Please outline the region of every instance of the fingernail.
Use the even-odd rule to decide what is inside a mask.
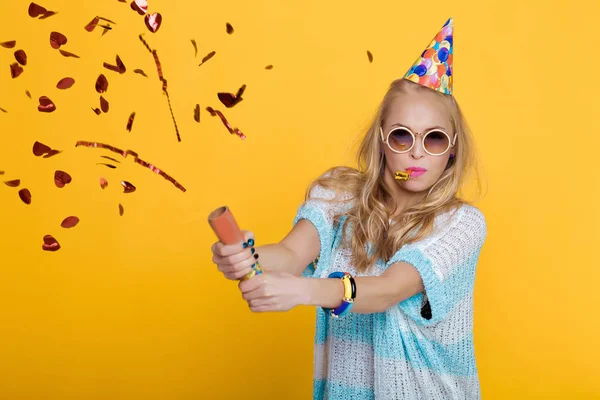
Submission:
[[[245,243],[244,241],[243,246],[244,249],[248,247],[249,245],[246,241]]]
[[[251,253],[254,254],[255,252],[255,248],[251,248]]]
[[[259,255],[258,254],[254,254],[254,258],[257,259],[259,258]]]
[[[248,245],[251,247],[255,246],[254,245],[254,238],[253,240],[252,238],[248,240]]]

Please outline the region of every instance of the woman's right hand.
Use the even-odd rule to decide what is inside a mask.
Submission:
[[[253,247],[248,245],[249,240],[254,240],[253,232],[248,231],[242,231],[247,248],[241,243],[237,244],[227,245],[219,241],[214,243],[211,247],[213,255],[212,261],[217,265],[219,271],[221,271],[227,279],[236,280],[240,279],[252,271],[252,265],[257,261],[254,256],[255,251]]]

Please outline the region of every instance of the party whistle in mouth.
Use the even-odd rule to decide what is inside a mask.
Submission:
[[[410,175],[410,171],[396,171],[394,175],[394,179],[397,181],[405,181],[409,180]]]

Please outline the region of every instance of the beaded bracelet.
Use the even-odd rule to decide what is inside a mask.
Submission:
[[[255,276],[263,273],[263,270],[260,265],[257,259],[256,262],[251,266],[252,270],[241,279],[244,280],[244,281],[250,279]],[[251,249],[254,245],[254,239],[250,238],[248,242],[243,244],[243,248],[251,247]],[[258,256],[254,257],[257,258]]]
[[[329,275],[329,278],[336,278],[341,279],[344,285],[344,296],[342,300],[342,304],[334,309],[324,309],[325,311],[330,313],[332,317],[336,318],[345,316],[349,313],[353,305],[354,301],[356,297],[356,286],[354,278],[350,274],[346,272],[334,272]]]

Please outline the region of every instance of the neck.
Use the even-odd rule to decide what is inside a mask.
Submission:
[[[384,173],[384,182],[393,197],[390,200],[389,208],[391,213],[391,217],[393,218],[403,213],[407,209],[418,203],[424,199],[426,195],[426,192],[413,192],[403,189],[399,183],[394,178],[392,173],[386,169]]]

